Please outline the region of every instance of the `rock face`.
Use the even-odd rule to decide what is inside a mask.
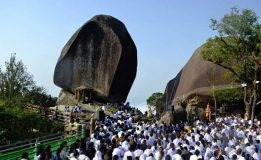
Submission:
[[[180,121],[184,121],[183,122],[187,120],[187,113],[185,109],[181,106],[175,106],[173,116],[174,118],[173,119],[174,123],[179,123]]]
[[[94,17],[77,30],[66,44],[63,49],[56,65],[54,73],[54,83],[61,88],[68,94],[68,92],[80,99],[79,95],[75,95],[78,89],[80,94],[85,93],[84,95],[91,95],[91,98],[99,101],[110,102],[123,102],[125,101],[136,76],[137,60],[137,52],[136,47],[124,24],[117,19],[110,16],[103,15],[99,15]],[[60,98],[60,102],[65,101]],[[59,95],[66,95],[62,93]]]
[[[221,67],[203,59],[200,54],[201,48],[198,48],[187,63],[174,79],[170,80],[166,87],[165,92],[163,99],[164,104],[163,105],[165,111],[170,110],[170,106],[174,105],[176,107],[178,103],[179,105],[187,100],[192,98],[196,96],[206,101],[210,101],[211,91],[214,83],[214,87],[226,87],[231,83],[231,79],[224,79],[224,76],[223,76],[225,69]]]

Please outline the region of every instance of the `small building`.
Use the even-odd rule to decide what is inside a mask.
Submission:
[[[75,98],[77,102],[80,102],[85,103],[86,101],[86,99],[91,100],[92,100],[92,94],[93,90],[84,86],[79,86],[81,87],[77,87],[75,90]]]

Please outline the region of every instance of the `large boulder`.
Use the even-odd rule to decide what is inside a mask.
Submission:
[[[116,18],[105,15],[99,15],[94,17],[77,30],[65,45],[57,62],[54,73],[54,83],[58,86],[63,89],[61,95],[68,95],[68,92],[73,95],[78,96],[78,101],[79,95],[75,92],[79,90],[79,94],[84,93],[84,96],[91,95],[91,98],[98,101],[111,102],[123,102],[125,101],[136,76],[137,60],[137,52],[136,47],[124,24]],[[60,98],[60,102],[65,101]]]
[[[200,101],[206,105],[208,101],[213,98],[208,98],[212,95],[211,89],[212,91],[213,86],[221,88],[230,86],[232,80],[223,78],[224,73],[225,69],[211,62],[207,61],[203,59],[200,53],[201,47],[196,50],[192,56],[186,64],[177,75],[174,79],[170,80],[166,87],[163,99],[163,106],[166,111],[169,110],[170,106],[174,105],[175,107],[179,105],[187,102],[195,96],[199,97]]]

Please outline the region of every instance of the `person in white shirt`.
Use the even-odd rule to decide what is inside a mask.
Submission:
[[[148,129],[149,128],[146,128],[143,133],[144,138],[145,137],[148,136],[148,132],[149,134]]]
[[[164,157],[165,155],[164,156],[164,151],[163,147],[159,147],[159,150],[155,152],[155,159],[157,160]]]
[[[124,155],[123,160],[128,160],[128,157],[131,157],[132,160],[134,160],[135,156],[134,151],[134,147],[132,144],[129,148],[129,150],[124,153]]]
[[[102,157],[102,153],[98,150],[96,150],[95,157],[94,156],[93,160],[103,160]]]
[[[180,141],[181,141],[179,135],[177,135],[177,136],[173,141],[173,142],[175,146],[176,147],[177,147]]]
[[[167,155],[168,153],[172,158],[175,153],[175,148],[173,143],[170,143],[170,147],[167,151]]]
[[[147,158],[146,154],[143,153],[139,158],[139,160],[146,160],[146,156]]]
[[[240,147],[239,150],[238,148],[236,152],[237,158],[239,160],[245,160],[245,159],[242,155],[242,149]]]
[[[147,157],[152,153],[153,153],[151,149],[151,146],[149,145],[148,145],[146,150],[145,148],[144,155],[145,153]]]
[[[259,152],[258,154],[258,148],[255,148],[255,151],[253,155],[251,156],[255,159],[253,160],[261,160],[261,156]]]
[[[172,159],[177,160],[182,160],[181,153],[182,153],[180,149],[177,149],[175,154],[174,154]]]
[[[261,145],[260,140],[256,140],[256,147],[259,148],[257,149],[261,151]]]
[[[69,157],[69,160],[78,160],[78,158],[76,157],[79,157],[73,154],[75,153],[71,153]]]
[[[212,140],[212,138],[208,132],[206,133],[205,134],[204,139],[208,142],[210,143]]]
[[[134,152],[134,156],[136,157],[140,157],[143,153],[143,150],[141,150],[140,144],[137,144],[137,148]]]
[[[205,160],[209,160],[213,155],[213,153],[211,149],[209,148],[211,147],[207,147],[205,152],[204,159]]]
[[[78,160],[90,160],[86,155],[82,154],[80,154],[78,158]]]
[[[147,144],[151,146],[153,146],[155,139],[155,138],[152,132],[149,134],[149,139],[147,140]]]
[[[108,107],[104,105],[101,107],[104,112],[107,108]]]
[[[125,151],[128,151],[130,146],[129,142],[131,141],[127,138],[128,139],[126,139],[123,141],[121,146],[123,147]]]
[[[153,155],[153,153],[151,153],[147,158],[146,156],[146,160],[156,160]]]
[[[113,156],[117,155],[120,160],[124,155],[124,152],[122,148],[121,150],[121,146],[119,146],[115,148],[114,149],[112,153],[112,157]]]
[[[197,150],[194,152],[196,153],[190,156],[190,160],[198,160],[198,159],[203,157],[200,156],[200,152]]]
[[[67,160],[68,156],[69,156],[69,152],[67,150],[67,142],[63,142],[62,145],[62,149],[60,153],[60,156],[61,160]]]

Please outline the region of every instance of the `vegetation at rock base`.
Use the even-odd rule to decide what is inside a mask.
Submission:
[[[33,76],[27,72],[26,67],[22,61],[17,61],[14,53],[6,63],[5,61],[5,70],[0,69],[0,145],[8,144],[23,140],[34,138],[41,136],[50,134],[55,133],[60,129],[62,125],[56,122],[52,122],[42,117],[38,113],[25,110],[25,106],[28,105],[51,106],[55,105],[56,98],[52,97],[51,95],[47,95],[46,90],[42,87],[37,86],[33,80]]]
[[[152,117],[153,114],[151,113],[154,113],[156,110],[156,114],[161,115],[159,114],[163,113],[162,102],[163,97],[163,93],[157,92],[153,93],[146,101],[147,101],[148,109],[148,113],[147,111],[148,115],[146,116],[151,117]]]
[[[260,79],[260,69],[257,65],[256,60],[261,57],[261,26],[258,21],[258,17],[253,11],[248,9],[244,9],[241,11],[235,8],[232,8],[230,13],[225,15],[220,21],[213,19],[211,21],[211,28],[218,33],[214,38],[210,38],[204,46],[201,53],[204,59],[208,60],[227,69],[227,73],[234,76],[236,82],[241,83],[243,82],[247,84],[247,87],[244,87],[244,102],[246,107],[246,111],[245,116],[250,120],[250,113],[252,109],[251,118],[252,120],[254,117],[254,113],[255,107],[257,100],[257,85],[256,81]]]

